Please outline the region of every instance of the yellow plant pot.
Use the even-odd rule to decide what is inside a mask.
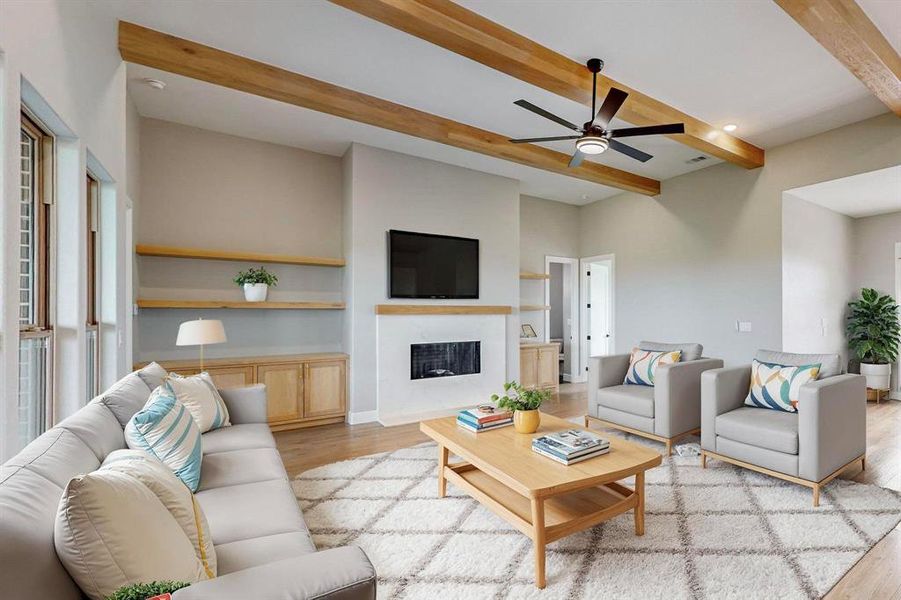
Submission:
[[[536,410],[518,411],[514,411],[513,419],[514,427],[517,433],[528,434],[534,433],[538,428],[540,424],[540,415],[539,410],[535,409]]]

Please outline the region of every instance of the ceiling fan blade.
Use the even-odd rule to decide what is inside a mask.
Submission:
[[[609,136],[613,138],[641,136],[660,134],[679,134],[684,133],[684,123],[672,124],[637,127],[612,130],[608,132]]]
[[[521,99],[514,102],[517,105],[543,117],[578,132],[582,132],[582,129],[574,124],[543,109],[525,100]]]
[[[574,153],[568,165],[569,168],[574,168],[580,166],[585,156],[582,152],[577,149]]]
[[[646,162],[654,156],[610,138],[609,142],[610,148],[642,162]]]
[[[515,139],[511,139],[507,141],[514,143],[526,143],[541,142],[554,141],[569,140],[578,139],[583,136],[577,135],[572,136],[565,136],[545,137],[535,138]]]
[[[616,88],[611,88],[603,103],[591,123],[593,127],[599,127],[606,130],[610,121],[614,116],[628,97],[628,93]]]

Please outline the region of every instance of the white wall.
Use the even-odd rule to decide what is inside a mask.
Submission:
[[[2,281],[0,299],[2,346],[0,350],[0,395],[5,400],[0,420],[1,458],[15,451],[18,329],[14,307],[17,266],[13,243],[17,236],[17,188],[19,162],[18,127],[22,89],[33,88],[32,108],[57,131],[67,131],[71,138],[58,140],[60,148],[57,181],[58,242],[55,250],[58,256],[78,265],[64,287],[59,286],[56,298],[58,345],[56,349],[56,417],[61,418],[76,410],[84,400],[84,361],[85,285],[84,260],[86,226],[84,172],[89,151],[114,181],[105,187],[106,195],[113,194],[115,246],[122,250],[124,242],[122,203],[125,196],[125,68],[117,51],[117,29],[115,20],[100,14],[87,4],[57,0],[5,0],[0,3],[0,62],[3,71],[0,83],[2,186]],[[122,264],[117,265],[113,288],[102,292],[115,297],[111,328],[122,324],[125,317],[124,278],[118,276]],[[127,370],[124,344],[104,349],[115,354],[116,372]]]
[[[140,203],[136,235],[137,243],[271,253],[332,257],[342,257],[342,187],[341,158],[219,133],[143,117],[140,121]],[[141,309],[137,322],[136,360],[155,360],[197,357],[197,348],[173,346],[179,323],[199,317],[223,319],[229,341],[206,349],[209,357],[239,356],[341,351],[342,311],[203,310]],[[243,291],[231,281],[237,272],[255,264],[234,262],[138,257],[139,296],[150,298],[243,299]],[[324,267],[270,264],[264,266],[279,277],[278,286],[270,290],[270,300],[342,300],[342,269]]]
[[[854,234],[853,261],[855,266],[854,287],[858,290],[863,287],[874,288],[884,294],[895,294],[895,244],[901,241],[901,211],[892,213],[854,219]],[[897,195],[901,195],[901,190],[896,190]]]
[[[349,189],[344,189],[346,256],[351,266],[346,273],[345,290],[349,312],[345,327],[345,348],[351,353],[351,414],[365,414],[376,410],[377,369],[376,358],[377,326],[375,305],[390,303],[517,305],[519,296],[518,280],[520,239],[519,185],[516,181],[437,162],[361,145],[355,143],[344,158],[344,180]],[[476,300],[388,300],[386,232],[395,229],[469,237],[480,239],[480,298]],[[518,376],[518,319],[515,313],[507,321],[507,378]]]
[[[616,254],[616,351],[625,352],[640,339],[702,342],[708,355],[723,358],[729,364],[747,363],[758,348],[779,348],[782,342],[782,255],[781,206],[783,190],[894,165],[901,154],[901,123],[895,115],[888,114],[768,150],[765,167],[751,171],[724,163],[662,182],[662,193],[654,199],[629,192],[588,205],[580,210],[581,256]],[[738,334],[734,327],[738,319],[752,322],[753,332]]]
[[[843,365],[847,368],[848,351],[845,333],[845,323],[847,304],[855,295],[853,249],[855,219],[785,193],[782,207],[782,349],[789,352],[812,353],[839,353],[843,358]]]

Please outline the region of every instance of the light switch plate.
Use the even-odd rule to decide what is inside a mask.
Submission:
[[[752,323],[749,321],[736,321],[736,328],[738,332],[743,333],[752,332]]]

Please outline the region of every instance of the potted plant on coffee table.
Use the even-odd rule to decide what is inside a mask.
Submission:
[[[550,392],[546,390],[525,389],[515,381],[504,383],[505,396],[492,395],[491,399],[500,408],[513,411],[514,428],[519,433],[534,433],[540,425],[540,414],[538,409],[543,402],[550,398]]]
[[[171,598],[171,593],[183,588],[188,587],[190,584],[186,582],[166,581],[155,581],[148,583],[140,583],[128,585],[119,589],[107,598],[107,600],[154,600],[157,598]]]
[[[258,269],[251,268],[246,271],[242,271],[234,278],[234,282],[243,288],[246,302],[262,302],[266,300],[269,287],[273,287],[277,285],[278,280],[277,276],[269,272],[262,266]]]
[[[860,361],[860,373],[866,376],[868,388],[875,390],[890,390],[891,364],[897,360],[899,347],[901,340],[901,323],[899,323],[899,306],[890,295],[882,295],[875,289],[863,288],[859,298],[849,303],[849,311],[847,323],[847,331],[850,347]]]

